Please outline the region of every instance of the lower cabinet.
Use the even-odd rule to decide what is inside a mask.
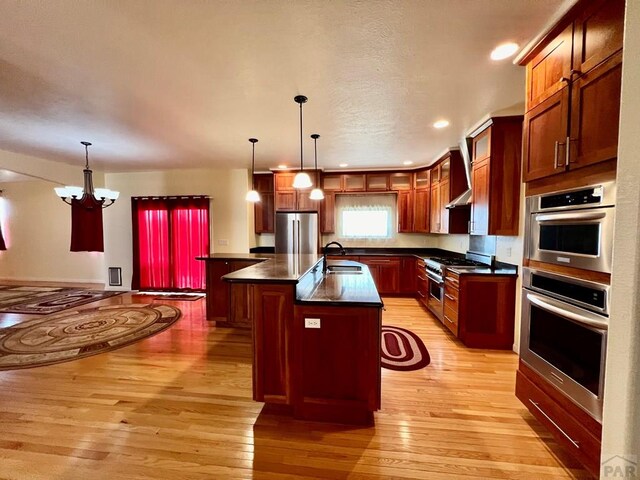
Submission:
[[[401,261],[400,257],[370,256],[360,256],[359,261],[368,266],[375,283],[377,289],[380,294],[396,294],[400,293],[400,275]]]
[[[292,348],[294,361],[291,372],[295,387],[293,398],[294,417],[322,421],[334,421],[342,423],[369,424],[373,421],[373,412],[381,407],[381,366],[380,361],[381,309],[377,307],[340,307],[295,305]],[[319,319],[320,328],[305,328],[305,318]]]
[[[207,320],[215,321],[217,326],[225,326],[247,328],[251,328],[250,315],[250,300],[247,284],[231,284],[222,280],[222,276],[258,263],[257,261],[247,260],[236,260],[215,259],[207,261],[206,275],[207,293],[206,300]]]
[[[445,276],[444,299],[444,323],[450,331],[462,341],[466,346],[476,348],[503,349],[512,350],[514,342],[515,310],[515,297],[516,277],[484,274],[468,274],[460,275],[447,269]]]
[[[429,306],[428,305],[429,291],[429,281],[426,275],[426,268],[424,260],[420,258],[416,260],[416,271],[415,275],[416,279],[416,293],[418,301],[425,307]]]
[[[580,461],[595,478],[599,478],[602,429],[601,424],[587,414],[525,364],[521,361],[516,378],[516,395],[536,419],[546,427],[552,434],[555,440]]]

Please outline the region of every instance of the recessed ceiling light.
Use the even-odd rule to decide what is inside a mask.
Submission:
[[[414,163],[411,161],[404,161],[403,164],[406,165],[411,165]]]
[[[449,121],[442,119],[444,120],[439,120],[434,123],[433,126],[434,128],[441,129],[446,127],[449,126]]]
[[[490,58],[495,61],[502,60],[510,57],[516,53],[519,49],[519,45],[515,43],[511,42],[507,42],[497,46],[495,49],[493,49],[490,55]]]
[[[278,168],[281,169],[286,169],[287,167],[287,165],[278,165]]]
[[[348,164],[346,163],[342,163],[338,165],[343,168],[348,166]]]

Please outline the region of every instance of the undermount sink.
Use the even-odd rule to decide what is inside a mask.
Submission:
[[[327,265],[327,274],[362,274],[362,267],[358,265]]]

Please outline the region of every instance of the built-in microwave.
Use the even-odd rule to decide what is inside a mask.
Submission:
[[[522,328],[520,346],[520,359],[537,372],[550,383],[597,420],[601,422],[608,324],[608,308],[609,286],[597,283],[523,267],[522,314]]]
[[[592,186],[534,196],[527,198],[527,236],[526,255],[529,259],[607,273],[611,272],[614,218],[615,214],[615,182],[611,181]]]

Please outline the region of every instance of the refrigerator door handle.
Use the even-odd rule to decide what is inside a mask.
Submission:
[[[297,220],[297,248],[295,253],[298,254],[302,253],[301,252],[301,231],[300,220]]]
[[[291,253],[295,252],[296,248],[296,222],[294,218],[292,221],[291,234],[292,232],[292,241],[291,243],[293,252]]]

